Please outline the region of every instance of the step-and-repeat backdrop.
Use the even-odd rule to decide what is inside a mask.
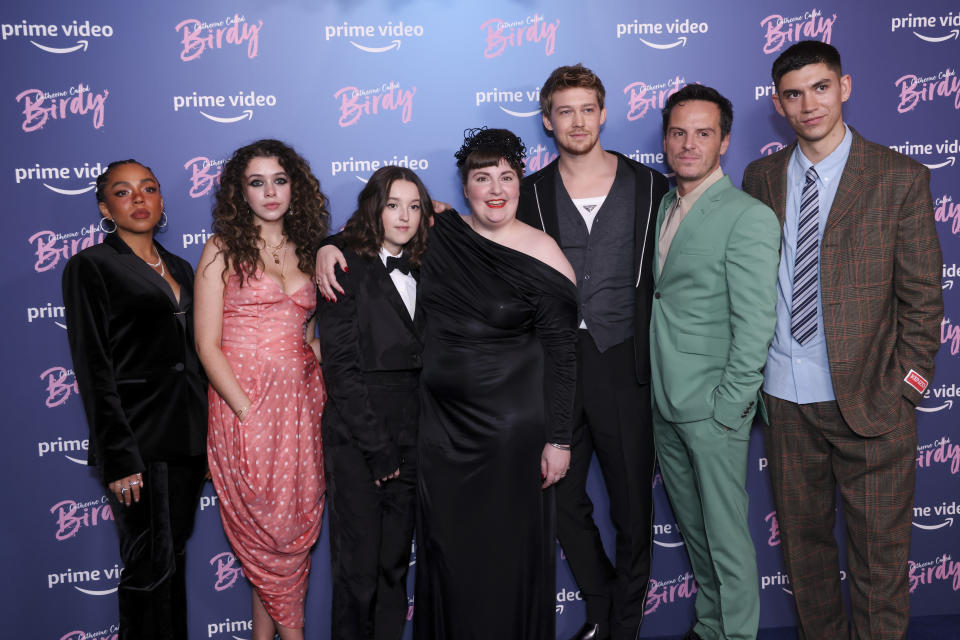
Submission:
[[[937,224],[944,253],[943,290],[946,306],[935,378],[918,410],[917,490],[910,569],[913,616],[956,612],[960,607],[960,496],[960,397],[960,75],[960,9],[951,1],[811,4],[808,0],[661,3],[603,0],[585,4],[542,0],[307,2],[34,2],[15,0],[0,7],[0,131],[0,191],[6,218],[0,254],[3,317],[4,517],[0,538],[7,637],[67,640],[116,637],[115,589],[122,569],[106,493],[85,465],[88,437],[66,342],[60,281],[66,259],[101,239],[93,189],[95,177],[111,160],[134,157],[153,167],[161,183],[170,222],[159,242],[195,263],[209,234],[212,194],[224,163],[235,148],[263,136],[290,141],[310,162],[331,200],[336,227],[349,216],[362,183],[377,167],[396,163],[416,170],[436,197],[464,207],[452,157],[466,127],[485,125],[514,129],[529,146],[528,172],[555,159],[555,146],[542,127],[537,101],[540,85],[554,67],[581,61],[599,74],[608,89],[602,144],[665,172],[659,112],[669,94],[689,82],[713,85],[733,101],[736,115],[725,170],[739,184],[745,164],[792,141],[792,133],[772,108],[770,66],[780,51],[800,39],[819,39],[839,47],[854,87],[845,118],[867,137],[897,149],[930,166]],[[221,530],[216,496],[207,485],[188,553],[191,637],[226,640],[250,638],[250,590]],[[655,554],[643,636],[682,633],[691,618],[695,584],[660,479],[656,479]],[[754,430],[749,468],[750,522],[760,567],[761,627],[793,624],[791,589],[784,571],[762,443],[763,429]],[[328,538],[324,535],[316,548],[307,606],[308,638],[327,638],[330,594]],[[557,636],[569,635],[583,620],[583,602],[558,549]],[[590,483],[607,543],[613,541],[602,482],[595,468]]]

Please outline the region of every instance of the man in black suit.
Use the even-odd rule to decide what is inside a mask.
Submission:
[[[603,84],[593,72],[579,64],[555,69],[542,87],[540,99],[544,126],[555,137],[559,159],[522,181],[518,219],[548,233],[555,239],[576,271],[580,306],[578,357],[579,377],[571,465],[566,478],[557,484],[559,538],[587,606],[587,622],[573,638],[580,640],[603,638],[636,638],[642,620],[649,578],[652,544],[652,483],[655,461],[652,434],[650,401],[649,322],[653,285],[651,265],[656,210],[669,185],[663,175],[620,154],[603,150],[598,133],[606,118]],[[585,490],[592,453],[596,451],[609,495],[611,516],[617,534],[614,564],[606,555],[592,514],[593,505]]]

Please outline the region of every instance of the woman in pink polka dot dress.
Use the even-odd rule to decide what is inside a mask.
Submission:
[[[236,151],[224,168],[213,214],[215,235],[206,243],[196,277],[195,316],[198,353],[210,380],[208,458],[224,530],[253,588],[253,639],[302,640],[311,548],[320,534],[324,488],[320,423],[325,397],[319,365],[319,342],[314,336],[315,287],[312,281],[315,253],[328,228],[327,201],[307,163],[284,143],[263,139]]]

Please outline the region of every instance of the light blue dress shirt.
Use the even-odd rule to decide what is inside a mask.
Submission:
[[[797,145],[788,163],[786,208],[782,236],[781,257],[778,272],[778,297],[776,307],[777,320],[775,334],[768,353],[768,358],[764,372],[764,391],[772,396],[800,404],[835,400],[823,330],[823,316],[818,277],[817,314],[817,333],[804,345],[800,345],[791,335],[791,313],[795,254],[801,195],[808,168],[813,165],[818,175],[817,183],[819,200],[819,239],[821,246],[825,227],[852,144],[852,133],[845,124],[845,135],[838,147],[818,164],[814,165],[808,160]]]

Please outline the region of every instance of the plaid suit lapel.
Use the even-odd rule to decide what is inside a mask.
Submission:
[[[782,160],[775,163],[770,171],[766,174],[767,186],[770,196],[769,206],[773,209],[782,227],[785,219],[785,215],[787,192],[787,167],[797,143],[794,142],[780,152]]]
[[[851,128],[853,135],[853,139],[850,153],[842,174],[832,206],[827,219],[825,233],[838,225],[840,220],[855,208],[855,205],[866,188],[864,176],[865,160],[865,147],[863,138]]]

